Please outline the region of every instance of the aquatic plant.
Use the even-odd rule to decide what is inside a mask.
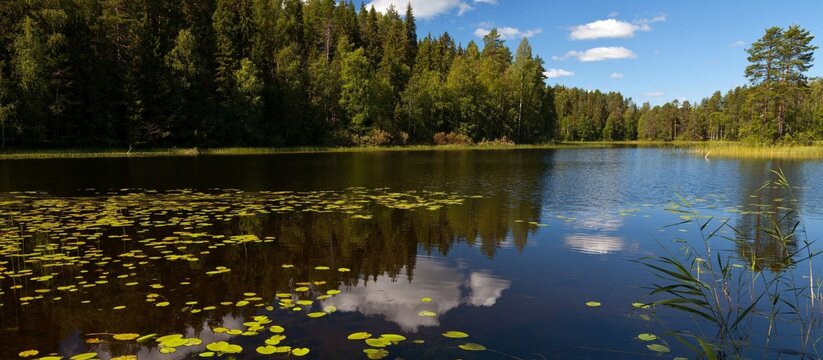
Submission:
[[[683,221],[672,225],[693,224],[699,228],[701,246],[695,246],[681,238],[675,241],[680,247],[677,253],[636,260],[650,269],[661,281],[652,285],[649,294],[653,300],[635,307],[657,306],[688,314],[693,320],[697,330],[674,329],[668,333],[700,358],[711,359],[738,358],[744,356],[745,350],[755,348],[762,352],[788,353],[819,357],[815,345],[820,338],[813,338],[821,319],[811,261],[822,252],[813,250],[797,209],[784,208],[785,214],[771,212],[762,214],[769,219],[766,225],[759,225],[754,230],[755,236],[763,236],[781,246],[777,261],[789,266],[788,271],[770,271],[759,264],[763,259],[755,255],[743,258],[748,264],[740,264],[737,255],[725,253],[723,245],[730,243],[745,248],[750,234],[730,225],[728,219],[717,224],[714,218],[701,216],[687,200],[679,197],[682,207],[669,210],[682,213]],[[796,324],[800,342],[797,348],[792,350],[771,348],[770,344],[779,334],[779,325]],[[795,195],[792,187],[781,170],[773,170],[775,178],[764,183],[760,190],[776,187],[785,190],[793,200]],[[809,265],[808,283],[798,281],[794,272],[804,262]],[[657,352],[668,352],[669,348],[651,344],[648,349]],[[765,333],[754,333],[764,327],[755,325],[766,320]],[[733,237],[724,234],[723,229],[731,230]],[[753,343],[760,338],[763,343]],[[794,215],[798,220],[792,221]]]

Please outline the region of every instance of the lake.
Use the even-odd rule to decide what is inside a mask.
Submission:
[[[316,153],[255,156],[220,156],[0,161],[0,265],[2,272],[0,359],[15,359],[22,350],[37,350],[39,355],[111,358],[167,359],[200,358],[201,353],[244,359],[276,357],[257,353],[309,348],[305,358],[326,359],[396,358],[531,359],[620,359],[690,357],[694,354],[668,334],[674,330],[711,329],[681,312],[665,308],[637,306],[651,300],[649,287],[661,280],[637,259],[678,253],[677,238],[701,247],[700,225],[690,220],[714,218],[704,233],[728,221],[719,234],[741,241],[715,240],[715,249],[741,268],[754,268],[769,277],[779,273],[808,283],[809,264],[792,265],[803,257],[800,240],[781,244],[754,230],[775,213],[791,224],[802,219],[810,241],[819,240],[823,225],[823,161],[705,159],[674,148]],[[751,357],[776,357],[775,348],[813,353],[812,347],[801,348],[797,327],[786,321],[769,344],[744,350]],[[762,186],[779,167],[794,187],[792,193],[776,186]],[[758,317],[751,322],[750,344],[761,344],[768,323]],[[812,265],[812,275],[823,276],[819,260]],[[647,346],[659,343],[671,352],[661,353]],[[659,338],[648,342],[636,337],[643,332]]]

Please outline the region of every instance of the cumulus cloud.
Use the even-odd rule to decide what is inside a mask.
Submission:
[[[624,78],[624,74],[617,72],[611,73],[609,77],[613,79],[620,79]]]
[[[544,72],[544,75],[548,78],[556,78],[573,76],[574,74],[573,72],[562,69],[558,69],[552,68],[553,69],[548,69],[548,71]]]
[[[738,40],[730,44],[731,47],[742,47],[746,45],[746,43],[745,42],[741,40]]]
[[[416,17],[423,19],[433,18],[433,17],[450,12],[457,9],[460,16],[467,11],[473,8],[462,0],[374,0],[367,5],[367,7],[373,6],[377,11],[384,12],[391,6],[394,6],[398,11],[403,12],[408,4],[410,3],[414,11]]]
[[[643,94],[646,97],[660,97],[666,94],[660,91],[653,91],[651,92],[647,92]]]
[[[604,38],[626,38],[633,37],[637,31],[647,31],[651,30],[650,23],[661,22],[666,20],[665,14],[648,19],[640,19],[633,22],[627,22],[611,18],[603,20],[599,20],[585,24],[572,27],[570,37],[573,40],[590,40]]]
[[[590,62],[621,59],[632,59],[637,58],[636,54],[630,50],[624,47],[598,47],[582,51],[570,51],[562,56],[553,56],[553,60],[565,60],[571,58],[576,58],[580,61],[585,62]]]
[[[496,0],[474,0],[474,3],[481,3],[493,5],[497,5],[498,3],[498,1]]]
[[[499,34],[502,39],[506,40],[524,38],[528,38],[541,33],[543,29],[539,28],[536,28],[528,30],[521,30],[517,28],[509,27],[501,27],[497,29]],[[475,36],[482,38],[491,32],[491,29],[484,27],[478,27],[474,32]]]

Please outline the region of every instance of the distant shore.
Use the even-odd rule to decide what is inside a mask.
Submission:
[[[149,157],[228,156],[281,154],[298,153],[336,153],[398,151],[441,151],[496,150],[602,148],[634,147],[673,148],[683,149],[695,156],[729,158],[815,159],[823,159],[823,142],[812,145],[787,145],[753,146],[737,142],[647,141],[580,141],[539,144],[505,145],[429,145],[379,146],[325,147],[233,147],[211,148],[155,148],[128,150],[112,148],[104,149],[30,149],[0,151],[0,160],[110,158]]]

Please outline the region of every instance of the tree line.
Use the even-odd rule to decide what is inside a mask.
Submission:
[[[658,106],[640,105],[620,94],[545,85],[544,63],[524,37],[513,53],[494,29],[479,42],[457,43],[449,34],[418,36],[412,7],[381,12],[349,0],[181,0],[175,3],[161,0],[30,0],[0,2],[0,148],[96,147],[364,145],[497,142],[536,143],[560,140],[694,140],[809,141],[823,136],[823,82],[804,77],[813,62],[812,36],[800,27],[772,28],[748,50],[750,63],[745,72],[752,84],[722,94],[718,92],[698,103],[674,101]]]

